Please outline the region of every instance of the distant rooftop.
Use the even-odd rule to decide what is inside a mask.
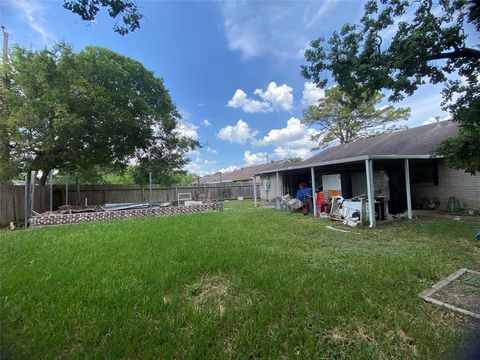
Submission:
[[[283,160],[261,164],[253,166],[246,167],[226,173],[218,173],[204,176],[199,179],[200,184],[216,183],[220,183],[220,179],[223,182],[229,182],[247,180],[252,180],[254,174],[271,169],[275,168],[276,169],[289,166],[300,162],[294,162],[290,160],[286,159]]]

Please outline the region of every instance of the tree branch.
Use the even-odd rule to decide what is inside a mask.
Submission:
[[[442,53],[433,55],[429,57],[428,56],[428,60],[449,59],[470,58],[476,59],[480,59],[480,51],[475,49],[469,48],[462,48],[464,49],[460,49],[450,52]]]

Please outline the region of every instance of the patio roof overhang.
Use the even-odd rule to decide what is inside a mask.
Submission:
[[[256,173],[255,175],[270,174],[270,173],[283,172],[293,170],[297,170],[314,168],[331,165],[358,162],[368,160],[405,160],[426,159],[441,158],[440,156],[424,155],[362,155],[362,156],[339,159],[321,162],[303,163],[293,166],[274,169],[270,169]]]

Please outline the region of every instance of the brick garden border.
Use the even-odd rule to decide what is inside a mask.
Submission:
[[[191,206],[172,206],[149,209],[138,209],[114,211],[92,212],[65,214],[54,214],[39,216],[34,216],[29,219],[30,227],[37,227],[57,225],[83,223],[103,221],[109,220],[126,219],[149,216],[164,216],[196,213],[203,212],[223,211],[223,206],[222,202],[213,203]]]

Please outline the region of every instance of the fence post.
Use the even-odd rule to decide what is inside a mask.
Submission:
[[[152,174],[153,173],[149,172],[149,213],[151,216],[152,212]]]
[[[220,173],[220,199],[223,204],[223,186],[222,177],[222,173]]]
[[[81,202],[80,201],[80,187],[79,178],[77,175],[77,182],[76,180],[77,190],[77,206],[80,206]]]
[[[35,203],[35,191],[36,177],[37,173],[36,171],[32,171],[31,174],[31,178],[30,187],[29,192],[30,190],[29,199],[29,216],[32,216]]]
[[[29,204],[30,184],[30,171],[27,171],[27,173],[25,177],[25,185],[24,204],[24,225],[26,229],[28,227],[29,209]]]

